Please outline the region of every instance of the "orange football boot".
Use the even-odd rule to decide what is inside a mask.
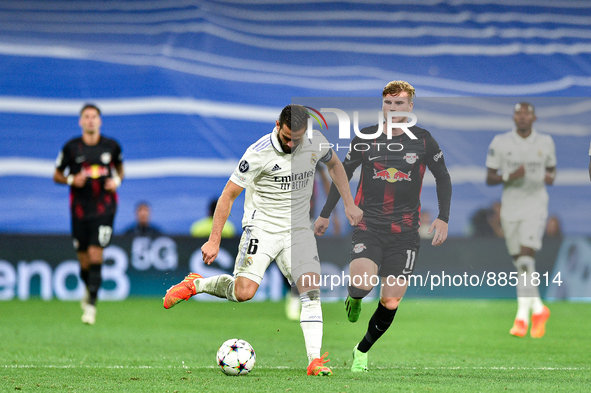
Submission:
[[[528,324],[523,320],[519,319],[515,319],[514,324],[510,331],[510,334],[515,336],[518,337],[523,337],[527,334]]]
[[[311,362],[307,368],[307,375],[322,376],[329,376],[333,374],[330,368],[323,365],[331,360],[328,359],[324,360],[325,357],[328,356],[328,352],[325,352],[320,358],[316,358]]]
[[[532,338],[542,338],[545,333],[545,325],[550,316],[550,311],[548,307],[544,306],[542,312],[536,314],[532,314],[532,325],[531,329],[530,334]]]
[[[191,273],[185,277],[183,281],[178,284],[172,286],[168,289],[164,298],[163,299],[163,305],[165,309],[170,309],[183,300],[187,300],[196,294],[196,288],[193,280],[204,277],[196,273]]]

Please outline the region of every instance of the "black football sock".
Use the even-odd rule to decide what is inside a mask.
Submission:
[[[392,323],[398,308],[393,310],[389,310],[380,303],[378,303],[378,307],[369,321],[367,333],[358,345],[357,349],[364,353],[368,352],[374,343],[382,336]]]
[[[80,276],[85,285],[88,287],[88,283],[89,271],[88,267],[87,269],[83,269],[81,268],[80,272]]]
[[[362,299],[366,296],[372,291],[370,290],[366,290],[357,288],[349,284],[348,289],[348,293],[351,298],[356,299]]]
[[[89,304],[93,305],[96,303],[98,292],[102,282],[101,269],[101,264],[91,264],[90,267],[88,277],[88,283],[87,287],[90,295]]]

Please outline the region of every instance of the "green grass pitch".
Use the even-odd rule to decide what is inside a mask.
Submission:
[[[96,326],[85,326],[80,321],[81,312],[78,303],[40,300],[0,302],[0,391],[104,392],[297,392],[494,391],[578,392],[591,390],[591,352],[590,305],[582,303],[549,303],[552,315],[547,325],[547,334],[543,339],[515,338],[509,335],[516,307],[515,300],[404,299],[391,328],[370,351],[370,372],[359,375],[350,372],[351,350],[364,333],[376,302],[364,302],[361,320],[353,325],[347,321],[342,302],[324,303],[324,350],[329,351],[334,376],[330,377],[309,377],[305,375],[306,359],[302,333],[297,322],[290,322],[285,317],[283,303],[183,302],[171,310],[163,310],[160,299],[148,298],[99,303]],[[236,337],[250,341],[258,355],[255,369],[248,376],[226,377],[215,364],[215,351],[224,340]]]

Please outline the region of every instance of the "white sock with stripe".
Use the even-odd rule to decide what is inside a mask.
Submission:
[[[195,285],[198,293],[206,293],[221,298],[225,298],[231,301],[235,302],[239,301],[236,298],[234,288],[235,278],[227,274],[198,279],[194,280]]]
[[[518,299],[518,309],[516,319],[520,319],[526,321],[529,325],[530,312],[534,305],[536,297],[539,299],[539,292],[538,287],[533,284],[532,275],[535,271],[535,260],[532,256],[522,255],[517,258],[515,262],[518,272],[518,284],[516,288]]]
[[[302,305],[300,316],[300,324],[303,332],[308,359],[308,363],[315,359],[320,357],[320,353],[321,349],[323,332],[323,322],[319,288],[302,293],[300,297]]]

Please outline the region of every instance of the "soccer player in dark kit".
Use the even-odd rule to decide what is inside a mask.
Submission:
[[[99,108],[91,104],[87,104],[81,109],[79,123],[83,135],[67,142],[57,157],[54,182],[70,185],[70,202],[73,243],[76,250],[81,270],[80,275],[86,286],[86,291],[81,303],[83,311],[82,322],[93,326],[96,319],[96,301],[101,282],[101,267],[103,260],[103,249],[109,245],[113,229],[113,224],[117,206],[117,189],[120,185],[124,174],[123,170],[122,153],[119,143],[114,140],[101,135],[100,128],[102,123]],[[68,176],[63,172],[68,168]]]
[[[349,321],[355,322],[359,319],[362,300],[381,279],[380,303],[370,320],[366,334],[353,350],[352,372],[367,371],[368,357],[367,352],[391,325],[408,285],[407,277],[412,274],[420,244],[419,228],[420,196],[424,174],[427,166],[435,177],[439,209],[439,215],[430,226],[429,233],[434,233],[432,245],[437,246],[443,243],[447,237],[452,185],[440,148],[429,132],[416,126],[402,127],[407,121],[407,116],[396,116],[395,112],[412,112],[415,90],[408,82],[394,81],[387,84],[383,91],[383,102],[384,124],[364,128],[360,132],[370,139],[355,137],[343,164],[349,180],[357,167],[361,165],[361,175],[355,199],[355,203],[363,210],[364,216],[353,232],[351,254],[349,295],[346,300],[346,308]],[[321,237],[329,226],[329,217],[340,196],[333,184],[323,209],[315,223],[315,234]],[[388,119],[393,123],[399,123],[401,128],[393,128],[391,140],[387,136]],[[406,131],[410,131],[417,139],[412,138]]]

